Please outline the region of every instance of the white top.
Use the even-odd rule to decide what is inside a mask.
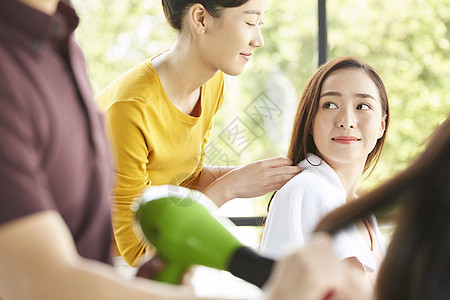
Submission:
[[[307,160],[304,160],[299,164],[304,170],[289,181],[275,194],[271,204],[263,234],[260,250],[263,255],[273,258],[278,259],[294,249],[305,245],[321,218],[329,212],[346,203],[346,192],[339,178],[333,169],[321,159],[313,154],[309,154]],[[365,243],[358,231],[356,225],[352,223],[349,227],[336,233],[334,237],[334,250],[340,259],[356,257],[363,266],[367,272],[375,272],[377,268],[375,259],[371,250]],[[386,251],[384,240],[377,224],[376,218],[373,214],[370,221],[383,255]]]

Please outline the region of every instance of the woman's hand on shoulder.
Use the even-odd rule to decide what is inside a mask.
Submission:
[[[238,198],[248,198],[261,196],[279,189],[288,181],[302,171],[299,166],[292,166],[292,162],[289,158],[277,157],[258,161],[236,168],[217,179],[209,186],[205,189],[204,193],[212,198],[221,199],[215,202],[221,204],[231,199]]]
[[[292,166],[292,162],[289,158],[277,157],[258,161],[245,165],[236,169],[229,173],[230,177],[234,177],[229,187],[235,191],[234,198],[244,198],[260,196],[278,190],[287,182],[296,175],[301,172],[301,168],[298,166]]]

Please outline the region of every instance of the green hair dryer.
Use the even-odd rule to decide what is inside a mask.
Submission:
[[[218,208],[202,193],[177,186],[166,185],[164,186],[153,186],[143,193],[136,208],[136,220],[146,238],[157,250],[158,255],[165,261],[166,268],[153,279],[174,284],[180,283],[182,276],[191,265],[201,265],[226,271],[261,288],[270,276],[274,261],[259,255],[252,249],[243,245],[224,227],[224,221],[212,215],[211,209]]]

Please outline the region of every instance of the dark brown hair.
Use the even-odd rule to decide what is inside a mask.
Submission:
[[[202,4],[206,10],[211,16],[216,17],[220,17],[222,12],[222,8],[236,7],[240,6],[246,3],[248,0],[186,0],[162,0],[162,4],[163,10],[167,20],[172,27],[177,30],[181,30],[184,16],[188,9],[193,5],[197,3]]]
[[[316,231],[324,231],[332,234],[343,228],[353,221],[363,218],[372,213],[387,209],[393,205],[401,205],[400,213],[397,217],[397,226],[388,248],[386,257],[382,265],[378,276],[376,290],[377,298],[385,300],[396,299],[450,299],[450,286],[447,281],[450,276],[450,116],[432,135],[424,152],[406,169],[390,180],[359,199],[336,209],[324,217],[316,227]]]

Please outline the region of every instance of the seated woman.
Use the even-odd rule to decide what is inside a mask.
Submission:
[[[356,192],[362,174],[375,165],[379,158],[385,141],[385,131],[389,123],[388,100],[384,84],[375,70],[370,66],[353,57],[343,57],[329,61],[318,69],[310,79],[302,93],[293,128],[288,157],[305,170],[293,178],[273,196],[261,242],[261,252],[270,257],[279,258],[292,249],[305,245],[322,216],[340,206],[357,199]],[[377,269],[385,251],[385,245],[374,214],[352,225],[334,236],[334,248],[340,259],[345,259],[364,271],[373,285]]]

